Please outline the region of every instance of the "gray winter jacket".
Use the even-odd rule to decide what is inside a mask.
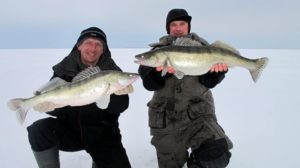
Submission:
[[[186,76],[182,79],[178,79],[170,73],[163,77],[162,77],[160,73],[155,70],[155,68],[140,66],[139,68],[139,72],[143,81],[143,85],[147,90],[154,91],[153,97],[148,104],[149,110],[148,109],[149,117],[149,124],[152,134],[159,133],[167,133],[176,132],[181,129],[183,129],[194,121],[199,119],[199,118],[212,120],[216,120],[214,102],[210,88],[214,87],[224,79],[225,73],[209,73],[199,76]],[[176,37],[167,36],[163,36],[158,43],[151,44],[152,47],[161,47],[172,44]],[[206,41],[194,33],[187,35],[194,40],[198,41],[203,45],[209,45]]]

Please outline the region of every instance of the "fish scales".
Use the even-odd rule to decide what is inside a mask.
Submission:
[[[164,66],[165,69],[169,66],[173,67],[176,71],[175,75],[180,79],[185,75],[201,75],[207,73],[213,65],[220,63],[224,63],[231,67],[236,67],[236,66],[245,68],[249,70],[251,74],[254,81],[256,82],[261,72],[264,68],[268,62],[268,58],[250,59],[242,56],[232,51],[225,48],[210,46],[176,46],[172,45],[170,46],[162,47],[157,49],[151,50],[147,52],[140,54],[136,56],[137,60],[135,62],[142,65],[153,67]]]
[[[28,110],[32,108],[37,111],[42,112],[46,112],[54,110],[56,108],[67,106],[77,106],[84,105],[96,102],[96,104],[99,108],[104,109],[108,106],[110,99],[110,95],[117,91],[126,87],[135,81],[140,76],[136,73],[132,73],[110,70],[105,71],[93,72],[93,74],[88,75],[90,70],[93,71],[95,67],[91,67],[84,71],[75,77],[71,83],[66,82],[58,86],[54,85],[57,83],[52,84],[56,87],[52,88],[50,87],[42,89],[39,93],[29,98],[19,98],[11,99],[8,103],[8,107],[12,110],[16,111],[17,117],[22,124],[25,119]]]

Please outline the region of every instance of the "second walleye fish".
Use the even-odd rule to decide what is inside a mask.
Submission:
[[[110,101],[110,95],[128,86],[138,79],[139,75],[135,73],[131,73],[112,70],[101,71],[98,66],[95,67],[90,67],[83,71],[73,78],[72,83],[66,82],[61,79],[54,82],[50,82],[37,92],[37,94],[32,97],[28,98],[17,98],[13,99],[8,102],[8,107],[12,110],[16,111],[17,117],[21,125],[24,121],[28,110],[32,108],[37,111],[42,112],[48,112],[53,110],[56,108],[60,108],[66,106],[79,106],[94,103],[101,109],[106,109]]]
[[[227,45],[223,43],[215,43],[218,45],[202,46],[187,46],[175,45],[167,46],[156,49],[154,49],[144,53],[136,55],[135,58],[136,58],[135,63],[141,64],[141,65],[153,67],[164,66],[165,69],[169,66],[173,67],[176,71],[175,76],[180,79],[185,75],[192,75],[196,76],[204,74],[208,72],[213,65],[220,63],[224,63],[231,67],[242,67],[247,69],[250,71],[253,81],[255,82],[259,79],[260,74],[267,64],[269,59],[265,57],[256,59],[249,59],[244,57],[240,55],[238,51]]]

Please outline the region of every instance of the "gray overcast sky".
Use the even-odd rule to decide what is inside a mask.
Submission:
[[[36,0],[1,0],[0,5],[0,49],[13,48],[71,48],[77,39],[81,30],[91,26],[96,26],[104,30],[108,37],[109,47],[120,48],[127,48],[148,47],[149,43],[156,42],[160,36],[165,35],[165,19],[168,11],[173,8],[185,8],[193,18],[191,30],[211,42],[218,40],[226,42],[237,48],[272,49],[300,49],[300,0],[254,0],[250,1],[234,0],[143,0],[50,0],[46,1]]]

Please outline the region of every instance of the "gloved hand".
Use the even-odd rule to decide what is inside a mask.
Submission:
[[[123,89],[117,91],[113,94],[119,95],[123,95],[131,93],[134,91],[133,87],[131,84],[129,85]]]

